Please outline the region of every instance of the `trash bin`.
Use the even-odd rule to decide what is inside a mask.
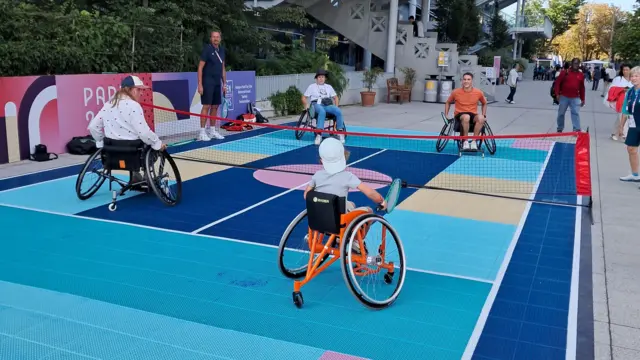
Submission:
[[[424,102],[435,103],[437,102],[438,98],[438,80],[433,76],[432,75],[431,79],[426,79],[425,81]]]
[[[453,81],[449,76],[446,80],[442,80],[440,83],[440,88],[438,102],[443,103],[447,102],[446,101],[449,97],[453,89]]]

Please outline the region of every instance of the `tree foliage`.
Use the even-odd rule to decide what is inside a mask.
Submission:
[[[0,11],[3,15],[0,28],[0,74],[4,76],[113,72],[129,72],[194,71],[203,45],[208,42],[211,30],[221,30],[224,45],[228,48],[227,63],[228,69],[254,69],[258,67],[257,53],[274,54],[283,57],[293,50],[293,40],[263,29],[283,23],[292,26],[308,27],[313,26],[301,7],[274,7],[267,9],[252,10],[245,7],[244,0],[193,0],[189,1],[167,0],[136,2],[121,0],[46,0],[32,1],[0,0]]]
[[[617,24],[613,44],[613,50],[616,55],[623,60],[629,61],[635,63],[640,62],[640,8],[637,8],[634,13],[622,18]]]
[[[452,42],[458,44],[458,49],[465,49],[477,43],[480,39],[481,27],[478,9],[475,5],[475,0],[436,0],[436,10],[434,11],[438,19],[437,31],[440,42]]]
[[[577,16],[585,2],[584,0],[549,0],[548,4],[548,8],[544,10],[544,14],[550,19],[553,29],[552,37],[549,42],[552,43],[555,38],[567,32],[571,26],[575,24],[577,20]]]
[[[489,47],[494,50],[503,48],[508,45],[509,41],[509,34],[508,32],[509,28],[507,23],[505,19],[501,16],[497,0],[494,3],[494,10],[490,22],[491,34],[489,40]]]

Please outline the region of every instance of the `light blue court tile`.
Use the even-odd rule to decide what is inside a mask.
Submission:
[[[424,270],[494,281],[516,229],[513,225],[495,223],[401,210],[396,210],[386,217],[396,230],[403,243],[408,267]]]
[[[76,354],[68,352],[63,350],[59,350],[54,352],[47,356],[38,360],[94,360],[95,358],[90,357],[79,354]]]
[[[377,134],[406,135],[423,136],[427,135],[431,136],[435,136],[439,135],[439,132],[428,132],[422,131],[401,129],[383,128],[379,128],[360,126],[353,126],[347,125],[347,132],[356,132],[372,134]]]
[[[39,325],[51,319],[47,316],[23,310],[11,308],[7,308],[0,311],[0,333],[7,335],[14,335]],[[0,359],[4,359],[1,356]]]
[[[113,196],[106,181],[97,192],[90,199],[83,201],[78,199],[75,190],[76,176],[73,176],[17,189],[0,192],[0,203],[10,205],[63,213],[68,214],[75,214],[100,206],[105,206],[111,202]],[[118,198],[119,201],[130,197],[139,195],[140,193],[129,191],[125,195]],[[126,181],[129,176],[117,177]],[[114,183],[114,189],[118,190],[120,186]]]
[[[306,142],[295,139],[293,132],[290,132],[289,136],[284,136],[281,132],[269,133],[269,134],[221,144],[210,147],[210,149],[222,151],[250,153],[273,156],[301,148],[310,144],[309,142]]]
[[[466,155],[461,157],[443,171],[444,173],[501,179],[535,183],[544,164],[539,162],[517,161],[490,157],[486,156],[483,158],[479,156]]]
[[[80,338],[82,335],[89,327],[86,325],[81,324],[64,319],[56,318],[51,318],[50,320],[21,332],[19,334],[20,338],[30,341],[43,344],[55,348],[63,348],[65,344],[67,344]]]
[[[3,335],[0,329],[0,359],[5,360],[26,360],[39,359],[49,355],[57,350],[41,344],[27,341],[16,337]]]

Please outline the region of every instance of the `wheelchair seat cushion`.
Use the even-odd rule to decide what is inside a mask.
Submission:
[[[124,170],[138,172],[142,166],[142,157],[145,144],[140,140],[118,140],[105,138],[102,153],[103,166],[109,170]]]
[[[313,191],[307,192],[306,201],[307,214],[309,229],[327,234],[339,234],[342,227],[341,220],[341,215],[346,212],[346,198],[335,195]]]

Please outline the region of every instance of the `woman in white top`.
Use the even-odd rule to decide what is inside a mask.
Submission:
[[[623,97],[627,89],[633,87],[630,81],[630,65],[622,64],[619,73],[613,80],[608,90],[607,96],[605,96],[604,103],[611,108],[617,113],[613,126],[611,137],[616,142],[620,136],[624,138],[627,128],[625,128],[627,116],[617,111],[617,102],[611,101],[614,97],[613,94],[618,93],[618,95]]]
[[[315,78],[316,82],[310,85],[302,96],[302,104],[307,111],[313,102],[314,109],[317,115],[316,126],[317,130],[324,130],[324,122],[327,114],[334,115],[336,120],[336,131],[344,131],[344,122],[342,113],[338,105],[339,99],[336,92],[330,84],[325,83],[327,74],[325,70],[321,69],[316,72]],[[322,133],[316,133],[315,144],[320,145],[322,138]],[[342,143],[346,142],[343,134],[339,134],[339,138]]]

